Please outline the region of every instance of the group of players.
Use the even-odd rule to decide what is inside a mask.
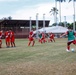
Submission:
[[[52,32],[47,34],[44,32],[40,32],[39,30],[38,35],[38,40],[41,44],[47,42],[53,42],[54,41],[55,43],[54,34]],[[34,35],[33,30],[31,30],[29,34],[29,41],[28,46],[30,46],[31,42],[33,47],[35,43],[35,38],[34,40],[35,34]],[[48,40],[45,39],[48,38]]]
[[[69,52],[70,52],[70,46],[73,42],[74,45],[76,45],[76,39],[75,41],[76,33],[76,32],[71,29],[73,28],[69,27],[68,26],[68,31],[61,35],[60,34],[60,38],[64,36],[65,35],[67,35],[68,40],[67,43],[67,47],[66,51]],[[38,38],[40,43],[44,43],[47,42],[46,38],[46,34],[44,32],[40,33],[39,31],[38,36]],[[34,38],[34,34],[32,30],[29,34],[29,41],[28,46],[30,46],[31,42],[33,47],[35,42]],[[54,34],[52,33],[48,33],[48,42],[49,42],[52,41],[50,42],[54,41],[55,43]]]
[[[7,48],[11,47],[15,47],[15,39],[14,32],[10,29],[4,32],[3,31],[2,29],[0,32],[0,48],[2,48],[2,38],[4,34],[6,45]],[[65,49],[69,52],[70,51],[70,47],[71,43],[75,44],[76,46],[76,39],[75,41],[76,32],[75,32],[69,27],[67,32],[66,32],[63,34],[59,36],[62,37],[65,35],[69,35],[66,37],[68,38],[67,45],[67,49]],[[47,42],[55,42],[54,36],[55,37],[53,33],[49,33],[47,34],[43,32],[38,32],[38,40],[41,44]],[[29,35],[28,40],[29,38],[28,46],[30,46],[32,44],[33,47],[35,43],[35,34],[34,34],[32,29],[29,33]],[[48,38],[48,40],[45,39]]]
[[[6,38],[5,39],[6,46],[7,48],[11,47],[15,47],[15,42],[14,31],[13,33],[12,29],[10,29],[4,32],[3,31],[2,29],[0,32],[0,48],[2,48],[2,37]]]
[[[13,31],[11,30],[13,29],[10,29],[4,32],[3,31],[2,29],[0,32],[0,48],[2,48],[2,37],[6,38],[5,39],[6,46],[7,48],[11,47],[15,47],[15,36]],[[48,40],[46,40],[47,35],[43,32],[42,33],[38,32],[38,40],[41,44],[47,42],[51,42],[49,41],[53,42],[54,41],[55,43],[54,34],[53,33],[49,33],[48,36]],[[29,41],[28,46],[30,46],[31,42],[33,47],[35,43],[35,38],[34,40],[35,35],[34,34],[32,29],[29,33]]]

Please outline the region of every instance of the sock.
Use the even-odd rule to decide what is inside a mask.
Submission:
[[[67,46],[67,49],[70,50],[70,46]]]

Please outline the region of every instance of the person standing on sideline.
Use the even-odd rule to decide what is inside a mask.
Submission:
[[[66,51],[67,50],[68,53],[70,51],[70,47],[71,43],[75,44],[76,46],[76,42],[75,38],[76,34],[72,29],[71,27],[68,27],[68,31],[61,35],[60,37],[63,37],[65,35],[69,35],[67,36],[68,38],[67,47]]]
[[[0,33],[0,48],[2,48],[2,40],[3,30],[1,30]]]
[[[10,36],[11,47],[16,47],[15,44],[15,40],[14,31],[13,33],[12,29],[9,30]]]
[[[10,46],[10,34],[8,30],[7,30],[4,35],[5,35],[5,37],[6,47],[9,48]]]
[[[28,46],[30,46],[31,42],[33,47],[35,43],[33,30],[32,29],[29,33],[29,38],[28,36],[29,41]]]

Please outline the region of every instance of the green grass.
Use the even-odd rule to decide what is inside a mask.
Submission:
[[[67,39],[60,38],[62,39],[56,39],[56,42],[55,43],[53,42],[41,44],[36,40],[35,42],[35,46],[34,47],[30,46],[28,48],[27,43],[28,45],[28,40],[26,39],[16,39],[16,47],[12,48],[6,48],[4,39],[3,42],[3,48],[0,49],[0,75],[76,75],[76,51],[74,52],[66,52],[66,47]],[[76,48],[72,43],[71,47],[75,49],[76,49]]]

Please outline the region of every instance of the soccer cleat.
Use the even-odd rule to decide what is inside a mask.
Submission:
[[[67,52],[70,52],[70,50],[66,49]]]

